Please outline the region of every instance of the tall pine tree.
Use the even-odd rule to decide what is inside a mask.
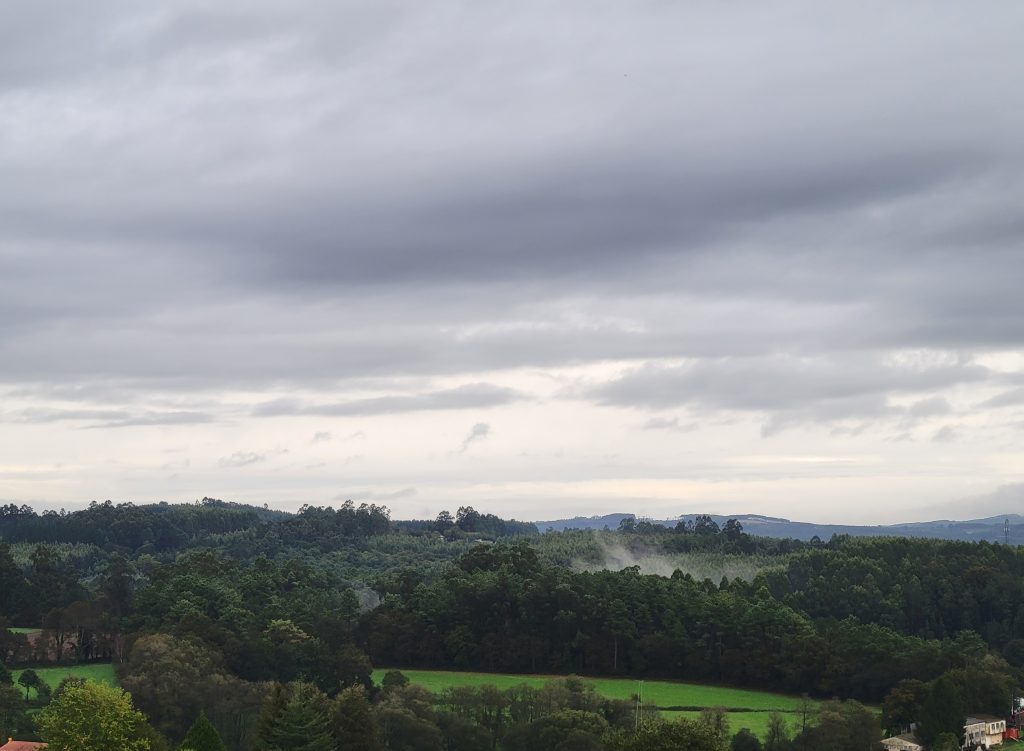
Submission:
[[[227,751],[226,747],[215,728],[202,711],[189,730],[177,751]]]
[[[962,738],[966,712],[965,700],[960,690],[948,675],[944,675],[933,682],[920,714],[917,736],[927,745],[932,745],[941,734],[948,733],[952,734],[959,739]]]
[[[259,727],[259,747],[261,751],[334,751],[335,743],[330,731],[330,722],[327,698],[313,685],[306,683],[294,683],[284,687],[275,687],[274,693],[268,699],[260,718]]]

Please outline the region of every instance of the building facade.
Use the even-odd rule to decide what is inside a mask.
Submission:
[[[975,715],[967,718],[964,728],[965,732],[964,749],[986,749],[1003,742],[1006,725],[1005,719],[989,715]]]

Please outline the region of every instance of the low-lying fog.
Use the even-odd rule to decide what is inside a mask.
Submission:
[[[628,567],[637,566],[642,574],[652,574],[669,577],[677,569],[699,580],[709,579],[717,584],[723,576],[730,580],[738,578],[751,582],[757,573],[773,565],[778,565],[778,561],[758,556],[740,556],[715,553],[688,553],[666,554],[643,548],[632,550],[620,544],[612,544],[600,542],[602,557],[598,562],[579,559],[573,563],[573,568],[580,571],[612,570],[617,571]]]

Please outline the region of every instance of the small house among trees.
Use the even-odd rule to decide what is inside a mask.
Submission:
[[[886,751],[923,751],[924,747],[922,743],[911,733],[907,733],[884,739],[881,742]]]
[[[1007,725],[1005,719],[991,715],[974,715],[967,718],[964,727],[964,749],[987,749],[1003,742]]]

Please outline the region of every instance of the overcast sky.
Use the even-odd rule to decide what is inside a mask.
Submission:
[[[761,513],[813,521],[887,522],[1020,511],[1024,483],[1024,3],[902,3],[534,2],[171,2],[38,0],[4,5],[0,19],[0,499],[70,509],[92,500],[189,501],[206,496],[285,507],[366,500],[388,505],[395,517],[420,517],[464,505],[526,520],[621,511],[663,517],[696,512]]]

